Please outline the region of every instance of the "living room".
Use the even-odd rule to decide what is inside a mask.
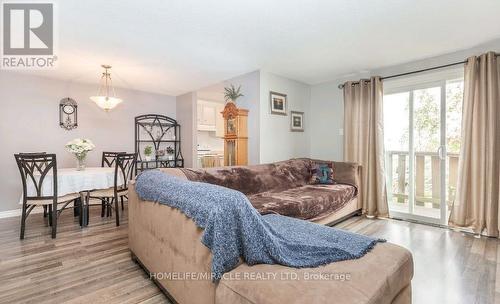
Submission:
[[[2,48],[0,72],[0,136],[4,147],[0,152],[0,303],[321,303],[497,303],[500,299],[499,235],[500,157],[500,18],[500,3],[491,0],[469,1],[275,1],[76,1],[2,1]]]

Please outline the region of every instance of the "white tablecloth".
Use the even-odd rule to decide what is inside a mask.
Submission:
[[[87,167],[85,170],[79,171],[74,168],[58,168],[57,172],[58,186],[57,193],[59,197],[69,194],[92,190],[103,189],[114,187],[114,176],[115,168],[103,167]],[[53,185],[52,170],[44,179],[42,186],[42,196],[50,196],[53,192]],[[34,185],[28,177],[27,182],[27,192],[28,196],[36,196],[36,190]],[[118,176],[119,186],[123,183],[123,177],[119,172]],[[22,204],[22,196],[20,201]]]

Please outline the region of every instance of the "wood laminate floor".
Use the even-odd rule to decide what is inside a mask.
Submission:
[[[19,240],[20,217],[0,219],[0,303],[121,303],[168,303],[167,299],[139,266],[131,260],[128,244],[126,209],[121,218],[121,225],[116,227],[114,218],[100,218],[100,207],[92,207],[88,227],[84,229],[79,228],[78,218],[73,217],[73,209],[65,210],[59,217],[57,238],[53,240],[50,236],[50,228],[45,226],[45,221],[42,214],[33,214],[28,216],[25,239]]]
[[[123,213],[121,226],[116,228],[114,218],[100,218],[100,207],[93,207],[91,211],[90,224],[85,230],[80,228],[70,209],[63,212],[60,218],[57,239],[53,240],[41,214],[33,214],[28,218],[25,241],[19,240],[19,218],[0,219],[0,303],[169,303],[139,266],[130,259],[127,234],[127,213]],[[500,303],[500,253],[498,240],[486,238],[477,239],[470,235],[445,229],[395,220],[374,220],[356,217],[340,223],[337,227],[368,235],[380,237],[410,249],[413,253],[415,265],[415,275],[412,282],[414,303]]]

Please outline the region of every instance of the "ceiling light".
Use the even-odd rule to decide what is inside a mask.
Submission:
[[[101,65],[105,70],[102,75],[100,85],[97,96],[91,96],[90,99],[95,102],[98,106],[106,111],[108,111],[114,108],[124,100],[117,98],[113,87],[111,78],[109,70],[111,69],[111,65]],[[110,97],[110,91],[113,94]]]

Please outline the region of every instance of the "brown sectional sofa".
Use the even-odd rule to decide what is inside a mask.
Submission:
[[[132,184],[129,192],[129,243],[133,258],[141,264],[152,276],[155,281],[171,299],[179,303],[216,303],[220,304],[247,303],[325,303],[330,302],[341,303],[391,303],[396,304],[411,303],[411,281],[413,274],[413,263],[411,254],[405,249],[390,243],[378,243],[375,248],[360,259],[338,262],[315,268],[296,269],[278,265],[257,265],[250,267],[243,262],[216,284],[210,280],[211,252],[201,242],[202,229],[198,228],[193,221],[178,210],[165,205],[139,199]],[[186,170],[168,169],[164,173],[186,178]],[[350,164],[339,164],[357,172],[358,168]],[[265,280],[255,280],[265,274],[269,274]],[[356,180],[356,174],[347,174],[352,180]]]
[[[336,183],[332,185],[316,184],[310,184],[312,167],[319,162],[324,163],[325,161],[302,158],[261,165],[224,167],[204,169],[166,169],[165,172],[176,175],[189,180],[215,184],[240,191],[246,195],[254,207],[262,214],[274,213],[324,224],[331,224],[346,216],[359,212],[361,208],[358,198],[361,167],[354,163],[334,162],[334,178]]]

